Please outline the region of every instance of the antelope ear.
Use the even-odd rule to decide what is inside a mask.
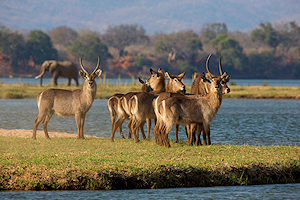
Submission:
[[[144,81],[139,77],[138,79],[141,84],[144,84]]]
[[[83,70],[79,70],[79,72],[78,72],[81,77],[85,77],[86,75],[86,74]]]
[[[156,72],[151,68],[150,67],[150,73],[152,74]]]
[[[166,70],[165,75],[165,76],[167,79],[171,79],[172,78],[168,72]]]
[[[211,73],[207,72],[205,74],[205,78],[209,80],[213,79],[214,77]]]
[[[95,77],[99,77],[102,73],[102,70],[100,69],[98,69],[94,74]]]
[[[201,77],[204,83],[205,82],[210,82],[210,79],[207,78],[205,73],[203,72],[202,71]]]
[[[193,75],[193,78],[191,79],[195,80],[198,75],[199,74],[195,71]]]
[[[185,76],[186,72],[181,73],[183,74],[177,75],[179,76],[177,77],[181,79]]]
[[[161,68],[159,68],[158,73],[162,73],[163,75],[163,72]]]

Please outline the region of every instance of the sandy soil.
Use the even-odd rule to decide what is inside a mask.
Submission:
[[[27,138],[31,138],[32,136],[32,130],[16,129],[11,130],[3,129],[0,128],[0,136],[20,137]],[[76,138],[77,136],[77,135],[64,132],[50,132],[48,133],[50,137],[50,138],[55,137],[72,137]],[[43,130],[38,130],[37,133],[37,138],[45,137]],[[85,137],[97,137],[95,136],[85,135]]]

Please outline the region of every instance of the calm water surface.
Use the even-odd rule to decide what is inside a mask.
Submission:
[[[212,143],[217,144],[236,144],[240,145],[244,144],[255,145],[300,145],[300,100],[282,99],[224,99],[216,117],[211,124],[211,135]],[[23,129],[32,130],[34,120],[37,116],[38,112],[36,100],[32,99],[19,100],[13,99],[0,99],[0,128],[9,129]],[[95,135],[101,137],[110,137],[110,128],[111,122],[106,99],[96,99],[87,115],[85,123],[84,132],[87,135]],[[64,118],[53,116],[48,125],[48,131],[66,132],[76,134],[77,130],[74,117]],[[180,126],[179,139],[186,141],[186,138],[184,126]],[[123,125],[124,137],[128,136],[127,121]],[[175,133],[173,129],[168,137],[174,139]],[[120,135],[117,129],[116,137],[120,139]],[[153,125],[150,134],[153,139]],[[42,130],[41,123],[37,129]]]
[[[265,200],[270,199],[274,200],[291,199],[299,199],[300,195],[300,184],[276,184],[272,185],[243,186],[208,187],[188,188],[155,189],[124,190],[100,191],[51,191],[29,192],[0,192],[0,199],[45,199],[49,200],[56,199],[192,199],[244,199],[261,199]]]

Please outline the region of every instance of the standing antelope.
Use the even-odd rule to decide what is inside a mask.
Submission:
[[[165,77],[169,79],[169,80],[166,86],[166,90],[164,91],[153,91],[149,93],[147,93],[141,92],[134,95],[129,100],[129,107],[131,114],[129,126],[132,126],[128,128],[130,128],[134,135],[135,142],[139,142],[138,133],[138,127],[142,126],[145,122],[147,120],[156,119],[156,118],[152,104],[153,99],[157,97],[157,95],[163,92],[176,93],[185,93],[185,86],[182,81],[183,78],[185,74],[185,72],[179,75],[171,75],[167,72],[165,72]],[[147,139],[150,139],[150,130],[148,127],[148,134]],[[152,84],[151,79],[150,77],[149,82],[151,84]],[[177,127],[176,132],[178,128],[179,127]]]
[[[36,139],[36,131],[38,126],[41,121],[42,123],[46,139],[47,138],[50,138],[47,129],[47,125],[53,114],[60,116],[67,117],[75,115],[75,118],[78,130],[78,134],[77,139],[84,139],[83,128],[86,114],[92,105],[96,95],[97,86],[96,85],[95,79],[101,75],[102,71],[101,69],[98,69],[100,64],[100,55],[98,55],[98,62],[96,67],[92,73],[90,74],[86,71],[82,64],[82,59],[80,58],[79,60],[81,68],[79,72],[80,76],[85,78],[82,88],[73,91],[60,89],[48,89],[38,94],[37,98],[37,102],[39,113],[37,117],[34,122],[33,134],[32,138]]]
[[[118,103],[120,99],[121,98],[125,95],[124,94],[116,93],[108,99],[108,108],[110,112],[111,122],[111,130],[113,130],[116,123],[116,117],[118,113]],[[152,91],[151,87],[146,84],[143,80],[139,78],[139,81],[142,85],[141,91],[144,92],[148,92]],[[125,138],[123,134],[122,127],[122,125],[121,124],[118,128],[121,136],[121,138]]]
[[[191,86],[191,94],[198,94],[204,96],[208,94],[208,87],[209,89],[211,83],[208,81],[204,81],[205,77],[208,79],[215,78],[219,78],[219,79],[223,78],[221,82],[223,89],[222,94],[225,94],[230,92],[230,90],[226,83],[229,82],[230,77],[227,74],[227,72],[223,72],[221,62],[221,54],[219,57],[219,70],[220,76],[216,76],[212,74],[212,73],[209,69],[209,65],[208,65],[211,54],[210,54],[207,59],[206,64],[206,69],[207,71],[204,78],[203,79],[204,74],[203,73],[200,77],[197,72],[194,73],[193,78],[193,82]],[[201,124],[193,124],[189,127],[191,132],[193,132],[197,129],[199,132],[197,133],[198,137],[197,136],[196,143],[197,145],[201,145],[200,138],[199,136],[201,132],[201,130],[205,146],[207,144],[206,137],[207,136],[209,146],[211,144],[210,135],[205,135],[202,130],[203,129]],[[193,137],[192,133],[188,136]],[[188,141],[192,141],[192,139],[188,139]],[[201,127],[196,127],[196,126],[200,126]],[[191,145],[191,144],[192,143],[188,144]]]
[[[211,82],[209,89],[209,94],[205,96],[197,95],[187,95],[179,97],[171,97],[166,99],[162,101],[160,107],[158,106],[157,101],[158,97],[154,100],[155,110],[156,117],[161,119],[158,120],[155,128],[166,148],[171,146],[168,139],[168,135],[174,125],[178,124],[185,125],[189,125],[195,123],[199,123],[203,125],[204,132],[208,135],[210,131],[210,123],[214,118],[221,104],[222,100],[222,87],[221,82],[223,78],[213,78],[207,81]]]
[[[125,119],[129,119],[130,115],[130,112],[128,106],[128,100],[134,95],[138,93],[136,92],[129,92],[118,99],[118,104],[117,102],[118,109],[117,114],[118,112],[118,118],[115,123],[111,130],[111,139],[110,139],[113,143],[115,134],[117,128],[121,126]],[[146,86],[148,87],[147,91],[143,91],[146,92],[150,92],[151,90],[156,91],[165,91],[165,79],[162,70],[160,69],[156,72],[150,68],[151,77],[146,81]],[[140,127],[144,137],[145,137],[143,126]],[[129,138],[131,138],[131,129],[129,128]],[[150,122],[148,120],[147,124],[149,128]],[[128,127],[130,127],[130,123],[129,125]]]

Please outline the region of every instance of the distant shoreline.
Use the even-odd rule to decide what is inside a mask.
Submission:
[[[300,99],[300,86],[267,86],[269,85],[261,86],[247,86],[229,85],[231,92],[228,94],[223,95],[223,98],[232,98],[267,99]],[[17,84],[3,84],[2,82],[0,89],[0,99],[35,99],[38,94],[43,91],[49,88],[59,88],[72,90],[77,89],[82,87],[80,85],[79,87],[73,86],[68,87],[64,84],[61,84],[56,87],[52,85],[44,85],[41,88],[39,85]],[[111,97],[114,93],[120,93],[125,94],[129,92],[139,92],[141,89],[141,85],[138,83],[125,84],[117,85],[109,85],[100,83],[97,87],[96,99],[107,99]],[[186,86],[188,94],[190,91],[190,86]]]

